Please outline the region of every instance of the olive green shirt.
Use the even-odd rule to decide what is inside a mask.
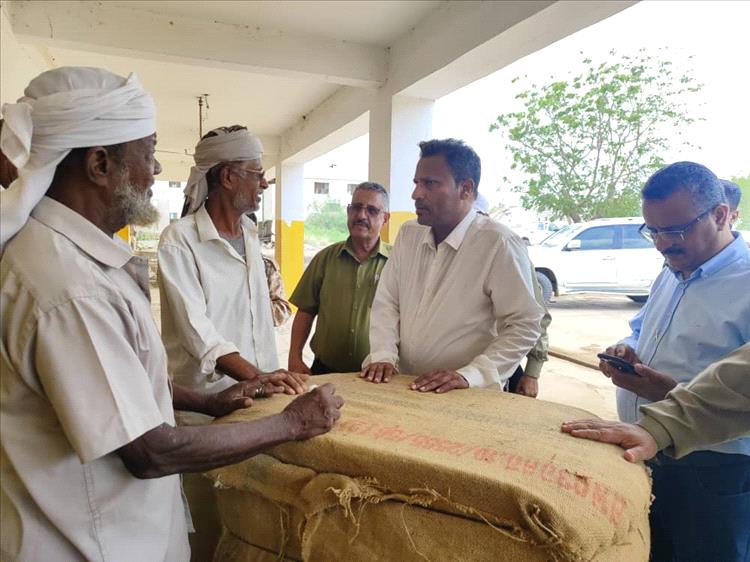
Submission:
[[[642,406],[640,410],[644,417],[638,423],[654,437],[660,450],[664,449],[666,454],[679,458],[705,446],[721,443],[736,438],[750,436],[750,343],[746,343],[726,357],[710,365],[690,382],[678,385],[667,396],[665,400]]]
[[[548,333],[548,328],[551,322],[551,315],[545,304],[541,287],[536,276],[536,271],[532,263],[531,265],[532,281],[534,288],[534,295],[537,302],[545,312],[540,322],[541,328],[541,335],[535,344],[527,355],[527,361],[524,370],[524,375],[532,378],[539,379],[543,365],[548,359],[549,338]]]
[[[315,256],[307,268],[289,300],[301,310],[317,317],[317,324],[310,346],[317,359],[335,372],[355,372],[360,370],[362,362],[369,353],[369,326],[372,303],[380,276],[390,251],[390,245],[380,241],[366,261],[359,263],[355,257],[349,238],[324,249]]]

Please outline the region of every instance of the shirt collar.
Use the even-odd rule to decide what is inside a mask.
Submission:
[[[195,221],[199,239],[202,242],[213,240],[223,240],[219,234],[211,218],[206,209],[204,204],[194,213]],[[243,214],[241,218],[242,234],[244,238],[247,233],[258,229],[252,220]]]
[[[128,245],[117,236],[110,237],[90,221],[69,207],[49,197],[45,196],[37,205],[32,213],[34,218],[67,238],[87,254],[104,265],[115,268],[122,268],[133,256],[132,251]]]
[[[378,254],[382,255],[384,257],[388,258],[390,251],[390,247],[386,244],[379,238],[376,246],[374,250],[370,253],[369,257],[372,257]],[[348,237],[344,243],[341,247],[338,252],[338,256],[340,256],[345,252],[354,257],[354,252],[353,247],[351,243],[351,237]]]
[[[196,226],[199,238],[201,242],[220,239],[218,232],[210,216],[203,205],[194,214]]]
[[[450,246],[455,250],[459,249],[463,241],[470,226],[476,217],[476,210],[471,209],[467,214],[441,243],[445,243]],[[426,229],[427,235],[423,241],[423,243],[429,244],[432,248],[436,247],[434,240],[434,236],[431,228]]]
[[[727,266],[739,259],[746,256],[750,256],[750,250],[741,236],[733,231],[734,240],[718,253],[698,267],[690,276],[688,279],[692,279],[700,277],[709,277],[717,273]],[[681,281],[683,281],[681,274],[673,271],[672,273]]]

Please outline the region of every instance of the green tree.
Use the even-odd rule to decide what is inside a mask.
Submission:
[[[499,130],[506,133],[513,160],[512,169],[522,172],[525,179],[513,189],[524,194],[521,202],[525,208],[550,212],[554,219],[564,218],[575,222],[610,216],[640,215],[639,189],[650,174],[665,164],[662,156],[669,147],[668,134],[673,131],[677,137],[696,119],[685,109],[685,96],[702,88],[689,74],[678,75],[669,61],[640,52],[634,56],[617,56],[613,50],[608,61],[597,63],[587,58],[583,60],[585,70],[572,78],[553,81],[542,86],[534,85],[515,96],[524,105],[523,110],[500,115],[490,127],[490,131]]]
[[[337,201],[330,199],[326,199],[321,202],[314,202],[311,206],[307,219],[305,221],[305,237],[312,245],[319,246],[325,246],[337,241],[343,240],[348,237],[346,210],[344,206]]]
[[[741,230],[750,230],[750,174],[740,177],[732,177],[730,180],[740,186],[741,190],[741,199],[738,207],[739,211],[739,218],[735,228]]]

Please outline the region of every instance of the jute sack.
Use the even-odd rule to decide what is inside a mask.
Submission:
[[[287,560],[292,561],[286,558],[280,558],[277,554],[247,543],[225,530],[217,546],[213,560],[217,562],[283,562]]]
[[[643,466],[626,463],[617,447],[574,439],[558,430],[562,420],[592,416],[588,412],[528,398],[484,390],[461,390],[442,395],[416,393],[407,389],[411,378],[401,375],[388,384],[373,385],[351,374],[316,377],[314,383],[334,382],[346,402],[341,419],[332,433],[305,442],[284,444],[243,463],[213,471],[208,475],[217,482],[219,508],[224,525],[247,542],[306,561],[356,560],[648,560],[648,512],[651,484]],[[278,395],[219,421],[228,422],[250,419],[279,412],[292,398]]]

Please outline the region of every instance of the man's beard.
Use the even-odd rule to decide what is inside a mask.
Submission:
[[[147,226],[156,222],[159,220],[159,211],[150,203],[150,199],[148,195],[148,190],[139,193],[131,183],[126,179],[116,187],[114,191],[114,207],[119,213],[127,225]]]
[[[251,198],[242,193],[237,193],[232,201],[233,208],[241,213],[254,212],[260,209],[254,194],[251,201]]]

